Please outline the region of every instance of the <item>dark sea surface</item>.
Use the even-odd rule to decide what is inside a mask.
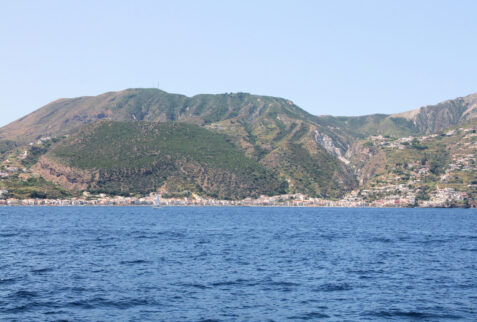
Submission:
[[[110,207],[20,208],[2,207],[0,211],[0,320],[33,321],[37,320],[124,321],[165,320],[169,321],[230,320],[386,320],[477,320],[477,211],[460,209],[337,209],[315,208],[172,208]]]

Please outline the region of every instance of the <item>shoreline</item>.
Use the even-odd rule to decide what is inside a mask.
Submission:
[[[447,198],[424,200],[420,200],[405,198],[391,198],[368,201],[357,196],[334,200],[310,197],[300,194],[286,194],[288,195],[268,196],[262,196],[255,198],[248,198],[236,200],[226,200],[200,197],[200,196],[168,198],[161,198],[159,203],[161,207],[278,207],[301,208],[477,208],[477,203],[471,199],[461,199]],[[152,193],[148,196],[125,197],[121,196],[91,195],[84,193],[83,197],[76,197],[65,199],[48,199],[32,198],[22,199],[12,198],[0,199],[0,206],[38,206],[42,207],[55,206],[59,207],[82,206],[102,207],[106,206],[119,207],[117,206],[128,207],[134,206],[141,207],[153,207],[156,203],[157,194]]]
[[[345,209],[351,209],[355,208],[358,209],[477,209],[476,207],[436,206],[433,207],[429,206],[414,206],[416,207],[404,206],[401,207],[397,206],[344,206],[304,206],[282,205],[166,205],[158,207],[155,207],[151,205],[82,205],[29,205],[19,204],[17,205],[0,205],[0,208],[32,208],[36,207],[43,208],[51,207],[62,208],[74,207],[87,208],[149,208],[157,209],[168,208],[322,208]]]

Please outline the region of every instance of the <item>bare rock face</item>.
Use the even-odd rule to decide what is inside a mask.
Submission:
[[[374,176],[377,171],[382,167],[382,163],[385,156],[382,150],[376,149],[373,147],[368,147],[364,146],[363,142],[357,142],[347,151],[346,156],[351,162],[353,171],[360,185],[364,185],[370,178]]]
[[[63,165],[44,156],[42,156],[36,164],[32,168],[33,171],[41,175],[45,179],[52,182],[60,185],[68,189],[75,190],[85,190],[92,181],[93,173],[89,171],[70,167]]]
[[[445,101],[434,105],[428,105],[412,111],[391,115],[390,117],[407,119],[412,121],[419,129],[423,134],[432,133],[460,124],[462,124],[477,118],[477,94],[473,94],[467,96]]]
[[[336,147],[331,137],[323,133],[321,133],[317,130],[315,130],[315,135],[314,137],[316,142],[332,155],[336,157],[344,163],[348,165],[350,161],[344,157],[340,148]]]

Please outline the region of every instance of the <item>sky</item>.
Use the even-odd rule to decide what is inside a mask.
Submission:
[[[92,95],[129,88],[158,87],[166,91],[190,96],[201,93],[247,92],[288,98],[313,115],[357,115],[400,112],[477,92],[477,1],[400,0],[356,1],[281,0],[175,1],[96,1],[22,1],[0,0],[0,127],[58,98]]]

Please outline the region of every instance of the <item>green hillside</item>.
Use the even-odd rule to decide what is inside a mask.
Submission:
[[[171,193],[188,191],[219,198],[233,199],[264,194],[270,195],[284,193],[286,189],[286,183],[278,180],[277,176],[255,161],[247,157],[230,142],[231,140],[224,135],[213,133],[196,125],[172,122],[164,123],[103,121],[89,126],[54,147],[43,159],[44,165],[46,159],[89,174],[84,181],[87,190],[94,192],[104,192],[112,194],[147,193],[162,188]],[[72,171],[64,167],[64,172]]]
[[[318,118],[317,122],[324,125],[336,127],[347,130],[345,131],[354,137],[363,138],[372,135],[387,135],[400,137],[419,134],[420,130],[416,127],[412,121],[383,114],[370,115],[353,117],[346,117],[324,116],[316,117]]]

